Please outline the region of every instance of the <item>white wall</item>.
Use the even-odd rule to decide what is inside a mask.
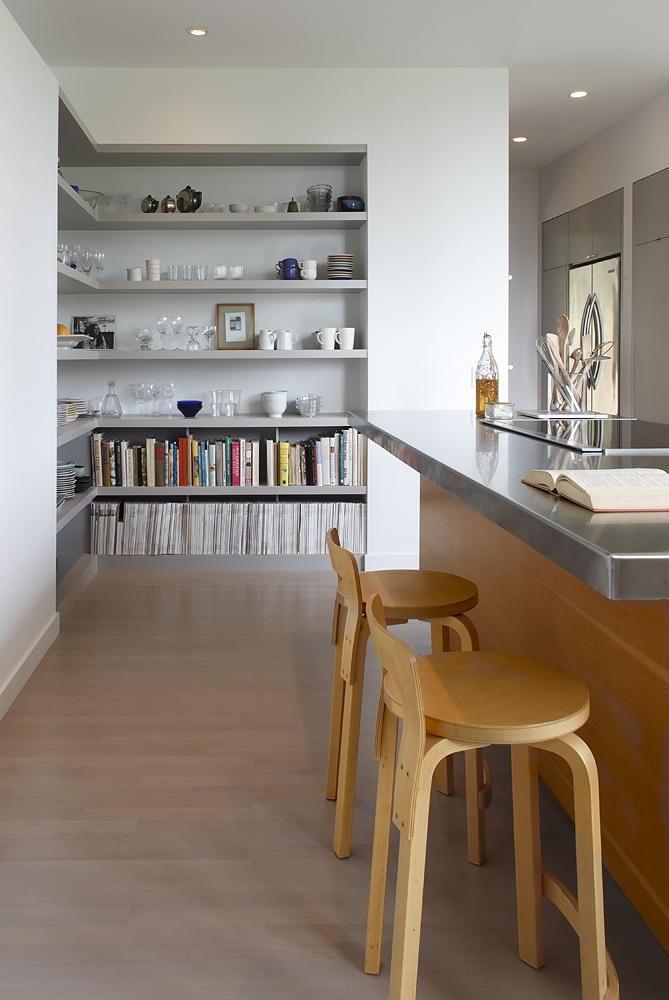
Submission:
[[[2,715],[57,633],[55,606],[55,342],[56,303],[55,254],[58,88],[56,80],[0,3],[0,89],[3,99],[2,127],[3,147],[0,159],[0,185],[4,191],[18,191],[18,196],[3,198],[0,267],[3,278],[0,313],[3,359],[3,432],[0,436],[0,467],[4,471],[0,497],[0,563],[2,567],[0,633],[0,711]]]
[[[509,399],[519,406],[534,408],[538,405],[538,365],[535,343],[539,330],[540,234],[538,194],[539,185],[538,170],[510,170],[509,179],[509,272],[513,279],[509,283],[509,361],[513,369],[509,374]]]
[[[474,405],[469,372],[478,359],[483,331],[492,333],[502,378],[501,393],[506,395],[508,271],[508,103],[506,70],[285,70],[277,69],[131,70],[68,68],[55,70],[63,90],[98,143],[368,144],[368,271],[369,409],[470,408]],[[397,564],[416,564],[418,481],[416,475],[396,462],[394,476],[385,468],[382,481],[370,485],[370,518],[379,530],[370,533],[370,566],[376,554]],[[277,108],[276,94],[301,94],[295,113]],[[328,111],[325,95],[336,92],[339,111]]]
[[[541,222],[554,217],[624,186],[624,228],[621,329],[621,412],[632,412],[632,383],[631,281],[632,273],[632,185],[636,180],[669,166],[669,90],[541,170],[539,176],[539,209]]]

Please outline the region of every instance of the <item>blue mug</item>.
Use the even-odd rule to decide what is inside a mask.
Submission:
[[[277,275],[280,279],[287,280],[297,280],[299,271],[298,266],[298,262],[296,258],[286,258],[275,265]]]

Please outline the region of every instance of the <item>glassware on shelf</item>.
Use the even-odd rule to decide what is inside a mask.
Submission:
[[[148,387],[143,383],[139,383],[134,386],[134,390],[139,402],[139,410],[140,414],[144,414],[144,404],[148,397]]]
[[[217,334],[217,328],[214,326],[203,327],[201,331],[203,336],[207,339],[207,349],[212,351],[212,340]]]
[[[476,417],[481,418],[485,416],[485,402],[497,402],[499,379],[498,368],[492,353],[492,342],[490,334],[484,333],[483,338],[483,351],[476,368]]]
[[[169,318],[166,316],[157,316],[155,320],[155,324],[161,339],[161,345],[159,349],[161,351],[166,351],[165,342],[165,338],[170,322]]]
[[[115,391],[115,380],[107,380],[108,390],[102,402],[101,411],[101,416],[106,417],[121,417],[123,412],[119,398]]]
[[[239,280],[244,278],[244,265],[230,265],[228,268],[228,279],[233,280]]]
[[[136,337],[140,345],[139,350],[142,351],[150,351],[151,349],[150,345],[154,338],[152,332],[147,328],[137,328],[135,332]]]
[[[208,265],[195,265],[195,274],[196,280],[206,280],[208,275]]]
[[[155,416],[158,414],[157,405],[157,399],[162,389],[162,383],[152,381],[148,385],[148,389],[149,393],[153,399],[153,408],[152,415]]]
[[[168,280],[174,281],[178,280],[178,273],[179,269],[177,265],[167,265],[167,274]]]
[[[183,318],[180,316],[171,316],[169,319],[169,324],[174,335],[174,350],[183,350],[179,346],[179,339],[181,334],[183,323]]]
[[[82,262],[82,250],[81,246],[77,244],[73,246],[70,252],[70,266],[80,270]]]
[[[90,273],[94,263],[95,263],[95,258],[94,251],[87,249],[82,252],[81,261],[83,271],[86,276],[90,277]]]
[[[95,263],[98,281],[100,277],[100,273],[104,270],[105,256],[104,250],[100,249],[95,249],[93,252],[95,256]]]
[[[59,244],[57,254],[57,260],[61,263],[67,266],[70,262],[70,254],[69,247],[65,244]]]
[[[188,326],[187,329],[189,340],[186,346],[186,351],[201,351],[201,344],[196,339],[201,329],[199,326]]]
[[[229,389],[217,390],[218,416],[233,417],[238,416],[241,399],[241,389],[230,390]]]
[[[192,278],[192,265],[180,265],[181,279],[189,282]]]
[[[170,417],[172,414],[172,401],[174,397],[175,393],[175,387],[173,383],[167,383],[163,385],[163,390],[166,397],[169,403],[169,411]]]
[[[297,397],[295,401],[299,413],[304,417],[313,417],[318,415],[321,410],[323,402],[322,396],[315,394],[304,394]]]

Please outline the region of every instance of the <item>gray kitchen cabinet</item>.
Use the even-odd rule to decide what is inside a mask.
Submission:
[[[566,265],[568,261],[567,256],[567,213],[542,223],[542,267],[544,271]]]
[[[669,237],[637,246],[634,250],[633,269],[633,305],[634,414],[637,418],[669,424],[669,394],[667,390],[666,367],[665,361],[669,347]]]
[[[557,329],[557,317],[561,314],[568,314],[568,269],[566,265],[543,272],[542,281],[542,324],[540,333],[544,334],[549,332],[556,333]]]
[[[622,201],[623,191],[620,189],[568,212],[568,230],[567,247],[569,264],[576,264],[590,259],[613,255],[621,251],[622,243]]]
[[[633,183],[633,241],[634,245],[642,244],[655,240],[669,237],[669,167]]]

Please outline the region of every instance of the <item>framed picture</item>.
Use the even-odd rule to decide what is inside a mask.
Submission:
[[[255,304],[226,303],[217,305],[217,346],[219,350],[253,350],[255,346]]]
[[[107,316],[72,316],[72,334],[85,334],[94,338],[94,342],[86,341],[76,345],[77,348],[95,350],[114,349],[115,333],[114,329],[115,321],[115,316],[105,315]]]

